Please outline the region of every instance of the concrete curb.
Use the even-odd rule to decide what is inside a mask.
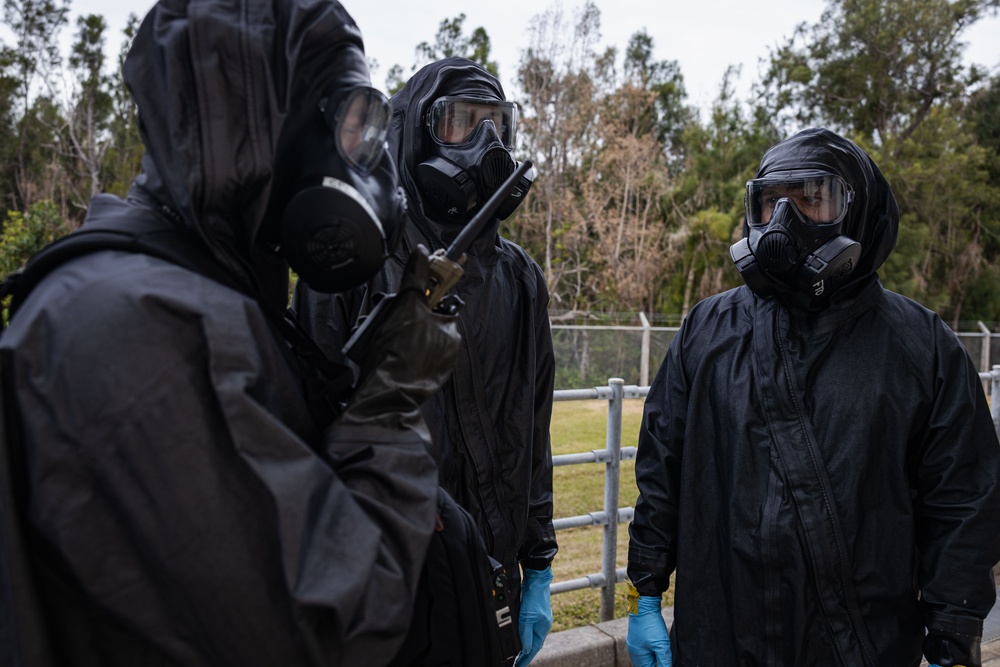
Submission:
[[[605,622],[584,626],[551,634],[547,637],[542,649],[531,663],[531,667],[631,667],[626,646],[627,618],[620,618]],[[673,608],[669,607],[663,610],[662,614],[668,627],[673,623]]]
[[[546,640],[542,649],[531,663],[531,667],[631,667],[626,646],[627,618],[620,618],[605,622],[584,626],[551,634]],[[984,636],[982,651],[983,667],[1000,667],[1000,637],[988,637]],[[673,607],[667,607],[661,611],[668,629],[673,622]],[[989,616],[1000,616],[1000,589],[998,589],[998,602]],[[920,663],[926,667],[926,660]]]

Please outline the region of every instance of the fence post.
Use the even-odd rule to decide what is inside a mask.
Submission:
[[[993,365],[991,373],[991,385],[990,398],[991,414],[995,430],[1000,438],[1000,365]]]
[[[639,386],[649,386],[649,360],[651,336],[651,325],[644,312],[640,311],[639,316],[643,329],[641,341],[640,375]]]
[[[601,622],[612,620],[614,616],[614,603],[616,582],[618,514],[621,452],[621,441],[624,386],[624,381],[620,378],[610,378],[608,382],[612,395],[609,401],[606,444],[609,457],[606,465],[605,483],[604,511],[607,521],[604,530],[602,549],[602,572],[604,579],[599,615]]]
[[[978,325],[983,336],[981,347],[981,354],[980,369],[984,372],[990,371],[991,367],[990,361],[991,345],[991,336],[989,328],[981,321],[978,321]],[[984,385],[984,391],[986,388]]]

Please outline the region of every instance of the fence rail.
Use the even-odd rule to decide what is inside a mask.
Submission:
[[[573,579],[555,582],[550,585],[551,595],[580,589],[601,588],[600,621],[612,620],[614,616],[614,594],[616,584],[622,582],[626,575],[626,567],[617,568],[617,545],[618,525],[632,520],[634,507],[619,507],[620,465],[622,460],[635,459],[636,447],[622,447],[622,419],[624,400],[644,398],[648,395],[649,386],[625,385],[621,378],[610,378],[607,386],[584,389],[556,390],[553,395],[554,401],[593,400],[608,400],[608,417],[605,449],[552,456],[553,466],[575,465],[597,463],[605,465],[604,505],[602,510],[576,516],[555,519],[553,523],[556,531],[572,528],[594,526],[603,526],[601,571]],[[994,427],[1000,438],[1000,400],[991,400],[1000,395],[1000,365],[993,365],[992,370],[978,373],[989,396]]]

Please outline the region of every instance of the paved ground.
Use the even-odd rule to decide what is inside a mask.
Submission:
[[[997,590],[998,601],[984,623],[983,634],[984,644],[982,649],[983,653],[983,667],[1000,667],[1000,586]],[[1000,566],[993,571],[1000,579]]]
[[[983,667],[1000,667],[1000,641],[994,641],[983,646]]]
[[[625,646],[625,635],[627,628],[627,619],[622,618],[606,622],[572,629],[550,635],[539,653],[532,662],[532,667],[631,667]],[[998,602],[984,624],[982,654],[982,667],[1000,667],[1000,588],[998,588]],[[662,611],[668,627],[673,619],[673,608],[667,608]]]

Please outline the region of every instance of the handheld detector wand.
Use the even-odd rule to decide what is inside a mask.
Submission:
[[[465,251],[491,220],[495,211],[503,200],[515,192],[523,175],[533,166],[527,160],[518,166],[503,184],[487,201],[483,207],[461,231],[447,249],[438,249],[429,256],[429,276],[425,291],[429,307],[439,313],[455,314],[448,311],[455,307],[442,301],[449,290],[457,284],[464,272]],[[354,332],[342,349],[343,355],[359,364],[365,358],[373,332],[378,330],[384,317],[386,298],[380,301]]]
[[[429,260],[430,275],[426,291],[429,307],[433,310],[437,310],[447,292],[457,284],[464,272],[465,252],[472,243],[489,223],[500,204],[509,196],[515,192],[523,175],[533,166],[530,160],[524,160],[494,193],[461,231],[447,249],[439,249],[430,255]]]

